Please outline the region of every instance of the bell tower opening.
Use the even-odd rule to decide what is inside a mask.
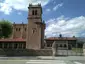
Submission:
[[[34,15],[34,10],[32,10],[32,15]]]
[[[37,15],[37,10],[35,10],[35,15]]]
[[[37,10],[32,10],[32,15],[37,15]]]

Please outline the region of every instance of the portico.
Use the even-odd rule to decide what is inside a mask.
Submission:
[[[3,49],[25,49],[26,47],[26,43],[23,39],[23,41],[21,41],[14,39],[8,39],[7,42],[5,38],[3,42],[3,38],[1,41],[0,39],[0,48]]]

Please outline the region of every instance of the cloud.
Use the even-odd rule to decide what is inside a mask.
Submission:
[[[16,13],[19,15],[22,15],[22,13],[20,12]]]
[[[63,3],[59,3],[61,4],[58,4],[51,9],[49,8],[45,10],[48,12],[50,12],[52,9],[52,11],[56,11],[58,8],[63,6]],[[54,4],[57,2],[53,1]]]
[[[2,4],[1,2],[0,7],[1,5],[0,11],[3,12],[8,15],[12,12],[12,8],[8,5],[6,4]]]
[[[56,4],[58,5],[54,6],[53,10],[56,11],[58,8],[63,6],[63,3],[59,3],[61,4]]]
[[[64,37],[70,37],[74,36],[79,37],[83,37],[81,36],[85,37],[85,16],[82,16],[69,19],[70,18],[66,18],[63,16],[60,17],[48,20],[46,23],[47,25],[45,32],[45,35],[48,37],[57,36],[61,33]]]
[[[52,11],[50,9],[46,9],[47,12]]]
[[[2,2],[0,2],[0,11],[6,13],[4,14],[8,14],[14,10],[12,9],[18,10],[27,11],[28,10],[27,6],[28,7],[30,3],[35,4],[41,3],[42,6],[45,6],[47,4],[49,4],[47,3],[51,0],[5,0]]]

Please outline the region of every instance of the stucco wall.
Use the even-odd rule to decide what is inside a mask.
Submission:
[[[13,32],[11,38],[22,38],[26,39],[26,34],[27,28],[27,24],[13,24]]]
[[[28,49],[0,49],[0,56],[48,56],[52,55],[52,50],[50,49],[45,50],[47,49],[35,50],[30,49],[32,50]]]

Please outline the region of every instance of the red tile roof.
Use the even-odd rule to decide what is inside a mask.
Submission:
[[[50,37],[46,39],[44,40],[76,40],[76,38],[70,37]]]
[[[0,42],[26,42],[26,39],[18,38],[14,39],[0,39]]]
[[[18,38],[14,38],[16,39],[0,39],[0,42],[26,42],[26,39]],[[60,37],[62,38],[58,37],[51,37],[44,40],[76,40],[76,38],[70,37]]]

